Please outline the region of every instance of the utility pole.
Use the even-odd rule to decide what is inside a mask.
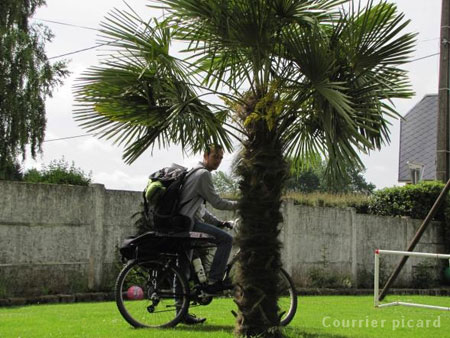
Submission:
[[[441,29],[440,63],[439,80],[439,98],[437,134],[436,179],[447,183],[437,199],[411,242],[410,242],[406,251],[413,251],[420,240],[428,225],[434,217],[437,211],[444,201],[450,188],[449,170],[450,168],[450,135],[449,137],[450,129],[450,73],[449,60],[450,54],[450,0],[442,0]],[[390,276],[384,288],[379,296],[379,301],[384,298],[388,290],[398,276],[406,262],[409,256],[404,256],[397,266],[395,270]]]
[[[449,69],[450,55],[450,0],[442,0],[441,27],[440,63],[439,78],[439,100],[438,111],[437,136],[436,179],[446,183],[449,178],[450,158],[450,139],[449,135],[450,131],[450,77]]]

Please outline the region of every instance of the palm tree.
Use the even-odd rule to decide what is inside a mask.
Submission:
[[[80,105],[74,116],[87,129],[125,146],[124,160],[130,164],[148,148],[180,144],[186,152],[199,153],[207,143],[218,143],[229,151],[237,141],[242,148],[237,168],[242,196],[239,209],[243,222],[237,242],[242,252],[237,279],[240,290],[235,299],[239,311],[236,323],[236,334],[246,336],[280,337],[276,286],[278,269],[281,265],[279,234],[282,221],[280,210],[282,188],[288,173],[285,158],[293,158],[298,163],[307,163],[324,157],[328,159],[327,172],[335,180],[344,175],[348,166],[362,166],[358,153],[377,149],[390,140],[387,117],[398,116],[390,99],[412,96],[405,71],[399,67],[407,61],[414,44],[414,34],[402,33],[407,23],[394,5],[384,2],[364,7],[354,6],[352,0],[161,0],[153,5],[164,9],[164,20],[151,19],[148,23],[131,10],[125,11],[113,10],[103,23],[103,38],[114,50],[113,55],[97,67],[89,68],[75,91]],[[209,94],[221,97],[225,104],[212,104],[206,99]],[[184,49],[173,53],[170,46],[177,40]]]

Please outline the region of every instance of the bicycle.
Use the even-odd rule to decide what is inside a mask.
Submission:
[[[202,247],[210,242],[213,237],[201,232],[185,232],[172,234],[162,233],[151,231],[137,237],[126,239],[120,250],[126,264],[119,274],[115,286],[115,295],[116,303],[121,314],[128,323],[137,328],[147,327],[154,328],[174,327],[184,318],[190,305],[209,305],[217,295],[210,295],[205,293],[191,262],[191,278],[189,282],[177,265],[181,256],[191,249]],[[280,309],[281,325],[286,326],[292,321],[297,309],[297,299],[295,287],[289,274],[281,268],[278,286],[280,296],[278,304]],[[240,250],[231,257],[226,269],[224,280],[232,277],[235,265],[239,257]]]

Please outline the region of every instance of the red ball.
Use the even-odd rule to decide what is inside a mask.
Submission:
[[[138,286],[132,286],[128,289],[127,294],[127,298],[130,300],[140,300],[144,298],[144,294],[143,289]]]

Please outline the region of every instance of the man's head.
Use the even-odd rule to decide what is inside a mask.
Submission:
[[[223,149],[220,145],[208,145],[204,153],[203,163],[206,169],[210,171],[216,170],[218,168],[222,161],[224,152]]]

